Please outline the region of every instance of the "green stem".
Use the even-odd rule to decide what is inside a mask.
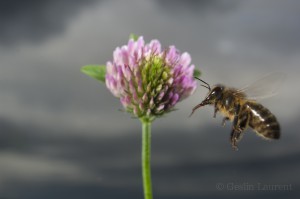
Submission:
[[[151,172],[151,167],[150,163],[151,155],[151,122],[149,121],[144,121],[146,120],[142,121],[142,169],[143,183],[144,195],[144,199],[152,199],[152,191]]]

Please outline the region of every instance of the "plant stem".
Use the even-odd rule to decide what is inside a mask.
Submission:
[[[151,172],[151,167],[150,163],[151,155],[151,122],[149,121],[144,121],[146,120],[142,121],[142,167],[143,185],[144,195],[144,199],[152,199],[152,191]]]

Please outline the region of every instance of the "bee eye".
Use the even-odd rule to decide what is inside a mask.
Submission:
[[[216,89],[214,89],[211,93],[212,96],[216,96],[219,92],[220,91],[217,87]]]
[[[218,87],[217,87],[213,89],[210,95],[215,98],[219,98],[221,96],[222,92],[222,88]]]

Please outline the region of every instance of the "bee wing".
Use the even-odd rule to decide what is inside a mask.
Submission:
[[[276,72],[272,72],[260,78],[251,84],[248,85],[242,88],[237,90],[238,93],[242,93],[246,94],[247,98],[250,99],[255,100],[267,98],[276,95],[286,76],[284,73]]]

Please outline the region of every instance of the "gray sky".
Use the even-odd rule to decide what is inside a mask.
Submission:
[[[257,137],[250,130],[244,137],[238,153],[232,152],[229,143],[230,123],[224,128],[220,127],[221,117],[212,118],[213,110],[211,106],[198,111],[192,118],[188,118],[191,108],[205,97],[206,90],[199,87],[194,95],[178,105],[179,110],[156,121],[153,126],[153,171],[157,196],[164,198],[184,197],[188,198],[209,196],[216,198],[221,195],[225,197],[240,196],[246,193],[217,192],[215,186],[216,182],[283,183],[291,183],[295,188],[299,186],[299,145],[298,119],[300,115],[299,91],[300,35],[300,2],[295,0],[281,1],[277,0],[231,1],[222,0],[204,1],[175,1],[167,0],[159,1],[141,0],[119,1],[33,1],[10,1],[0,4],[0,128],[0,197],[15,198],[52,198],[72,195],[74,199],[83,195],[89,198],[140,197],[141,192],[139,167],[140,139],[140,125],[127,114],[117,110],[122,106],[103,85],[80,73],[80,67],[87,64],[103,64],[112,59],[112,53],[115,48],[126,43],[131,32],[143,36],[147,42],[154,38],[159,39],[165,47],[173,44],[183,52],[188,51],[192,57],[192,61],[203,73],[202,78],[211,84],[220,83],[239,88],[263,75],[273,71],[280,71],[287,74],[287,79],[283,84],[278,95],[261,102],[276,115],[282,126],[282,141],[266,142]],[[291,196],[297,192],[285,193],[270,193],[270,196]],[[174,182],[175,188],[171,187],[169,182]],[[116,189],[120,190],[120,196],[115,193]]]

